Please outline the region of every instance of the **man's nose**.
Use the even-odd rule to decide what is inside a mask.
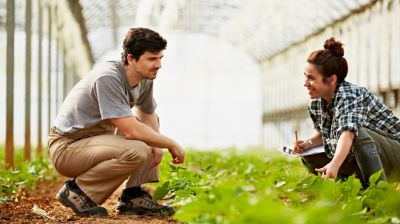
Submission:
[[[159,68],[163,67],[161,65],[161,61],[157,61],[154,66],[154,67],[159,69]]]

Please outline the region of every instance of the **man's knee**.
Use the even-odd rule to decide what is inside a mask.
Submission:
[[[132,163],[133,164],[142,163],[146,161],[150,158],[151,154],[151,149],[148,145],[141,141],[133,140],[129,140],[133,142],[132,143],[128,149],[127,149],[123,155],[123,159]]]

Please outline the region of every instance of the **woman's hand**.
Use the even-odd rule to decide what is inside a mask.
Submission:
[[[305,141],[301,140],[299,140],[296,142],[295,140],[294,144],[294,148],[293,146],[294,152],[299,153],[300,153],[310,148],[311,148],[310,141],[310,140]]]
[[[322,173],[322,178],[327,179],[335,179],[337,177],[340,166],[337,165],[331,162],[321,168],[316,168],[315,171],[321,173]]]

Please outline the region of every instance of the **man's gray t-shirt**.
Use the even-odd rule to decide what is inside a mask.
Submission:
[[[124,67],[122,62],[105,62],[91,70],[89,74],[76,84],[65,99],[55,121],[54,126],[60,134],[65,134],[72,133],[78,130],[89,128],[104,120],[112,118],[120,118],[132,116],[131,107],[136,106],[141,111],[145,113],[154,113],[156,105],[153,95],[153,84],[152,80],[143,80],[134,87],[130,87]]]

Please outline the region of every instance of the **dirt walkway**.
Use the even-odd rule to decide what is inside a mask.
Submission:
[[[37,189],[27,195],[19,197],[17,202],[0,203],[0,223],[94,223],[98,224],[107,223],[148,223],[152,224],[167,223],[177,223],[170,218],[165,218],[146,216],[117,216],[114,208],[117,198],[121,191],[121,188],[116,191],[103,205],[109,212],[109,216],[105,218],[83,218],[75,216],[73,212],[68,208],[63,207],[56,199],[55,196],[57,192],[64,182],[61,179],[58,183],[52,184],[48,184],[40,183],[37,188]],[[32,208],[35,203],[37,205],[42,209],[48,213],[48,215],[54,218],[54,220],[40,216],[32,212]]]

